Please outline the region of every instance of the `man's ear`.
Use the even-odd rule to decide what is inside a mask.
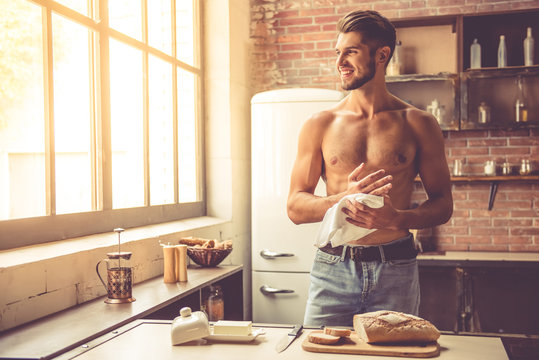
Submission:
[[[380,63],[387,63],[389,58],[390,52],[390,48],[387,46],[386,46],[379,48],[377,51],[376,57],[376,61]]]

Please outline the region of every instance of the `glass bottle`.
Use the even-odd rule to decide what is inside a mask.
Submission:
[[[507,65],[507,58],[506,49],[505,36],[500,34],[500,38],[498,50],[498,67],[506,67]]]
[[[470,49],[470,68],[474,69],[481,68],[481,47],[477,39],[474,39]]]
[[[532,36],[532,29],[531,27],[527,27],[527,36],[524,40],[523,44],[524,52],[524,65],[527,66],[533,66],[534,64],[534,40]]]
[[[481,124],[485,124],[490,122],[490,108],[485,102],[481,102],[478,108],[478,123]]]
[[[528,111],[526,98],[524,90],[524,86],[522,77],[518,75],[517,82],[517,94],[515,102],[515,122],[519,123],[528,121]]]
[[[224,304],[223,293],[221,287],[217,285],[211,285],[210,288],[210,292],[206,301],[206,310],[208,314],[209,321],[216,321],[224,319]]]

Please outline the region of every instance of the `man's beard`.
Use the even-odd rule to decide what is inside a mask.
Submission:
[[[367,65],[368,72],[363,75],[363,76],[355,78],[349,83],[345,83],[344,81],[341,81],[341,86],[343,90],[354,90],[359,88],[369,81],[374,77],[375,73],[375,63],[373,57],[372,59],[372,56]]]

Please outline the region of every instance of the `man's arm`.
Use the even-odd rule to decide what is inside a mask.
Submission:
[[[296,224],[317,222],[322,220],[327,210],[346,195],[360,192],[381,195],[387,194],[391,187],[391,176],[385,176],[385,171],[381,170],[365,175],[364,164],[360,164],[348,177],[348,185],[347,190],[340,193],[324,197],[313,195],[322,173],[323,164],[322,141],[325,130],[333,118],[332,112],[321,112],[310,118],[303,126],[299,135],[297,156],[292,170],[289,194],[287,204],[288,217]]]
[[[429,115],[423,115],[421,121],[414,122],[414,128],[419,144],[418,156],[417,160],[419,173],[427,196],[427,200],[414,210],[410,210],[408,215],[405,211],[403,223],[408,224],[407,228],[419,229],[436,226],[447,222],[451,217],[453,210],[453,202],[451,189],[450,174],[445,154],[443,134],[435,118]]]

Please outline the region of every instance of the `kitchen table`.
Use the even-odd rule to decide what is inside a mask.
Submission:
[[[279,339],[290,331],[291,326],[255,324],[253,330],[262,327],[266,333],[249,342],[237,343],[200,340],[172,347],[170,337],[171,321],[161,321],[137,320],[99,338],[93,340],[56,358],[61,360],[70,359],[82,360],[93,359],[105,360],[110,359],[158,359],[162,360],[175,359],[202,359],[206,360],[213,359],[225,360],[232,359],[247,359],[251,360],[270,359],[288,359],[292,360],[315,359],[348,359],[355,358],[363,360],[378,360],[405,359],[400,357],[335,354],[314,353],[303,350],[301,344],[312,329],[306,328],[298,338],[284,351],[278,354],[275,350],[275,346]],[[496,337],[467,336],[443,334],[439,340],[441,351],[439,356],[432,359],[447,360],[504,360],[508,359],[500,338]]]

